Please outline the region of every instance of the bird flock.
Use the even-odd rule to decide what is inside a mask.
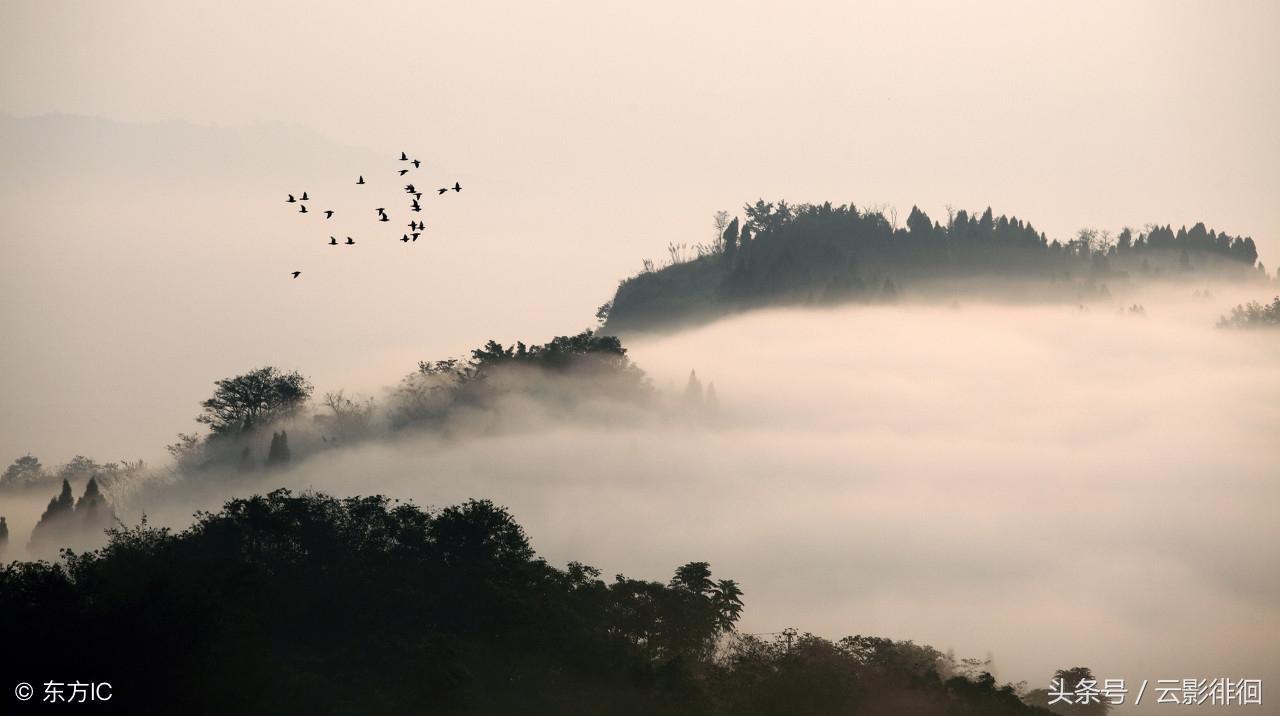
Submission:
[[[308,202],[313,201],[306,190],[297,196],[289,192],[285,203],[299,205],[298,213],[303,214],[322,213],[325,220],[331,220],[337,212],[333,209],[325,209],[315,213],[308,209]],[[422,219],[411,216],[407,225],[408,231],[403,233],[399,240],[406,244],[416,242],[425,230],[425,224]],[[421,213],[423,209],[421,202],[424,192],[416,187],[413,183],[407,183],[403,189],[409,198],[407,211],[413,214]],[[421,160],[409,157],[403,150],[398,160],[407,164],[396,170],[399,176],[403,177],[412,171],[418,170],[421,166]],[[357,242],[352,236],[345,236],[345,241],[340,242],[335,235],[329,235],[328,246],[354,246]],[[374,210],[380,223],[389,223],[391,219],[387,212],[387,207],[379,207]],[[459,182],[455,181],[452,187],[446,186],[437,189],[437,196],[442,196],[450,191],[461,192],[462,188]],[[363,175],[359,175],[355,183],[358,187],[368,185]],[[296,270],[289,272],[293,279],[299,278],[303,271]]]

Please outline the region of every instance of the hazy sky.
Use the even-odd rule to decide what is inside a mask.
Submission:
[[[409,146],[431,161],[465,170],[479,182],[510,182],[557,214],[573,214],[563,231],[566,244],[609,238],[628,254],[703,230],[709,213],[760,196],[925,206],[997,207],[1062,234],[1088,223],[1106,226],[1202,220],[1262,240],[1264,257],[1280,256],[1280,132],[1278,83],[1280,6],[1273,2],[921,3],[735,2],[364,3],[337,7],[325,3],[5,2],[0,30],[0,110],[19,115],[66,112],[133,121],[175,119],[219,126],[278,120],[310,127],[339,142],[390,151]]]

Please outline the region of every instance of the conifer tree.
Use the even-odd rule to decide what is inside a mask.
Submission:
[[[74,510],[74,499],[69,482],[64,478],[60,492],[56,497],[52,499],[33,530],[30,541],[32,551],[42,551],[57,541],[65,538],[65,529]]]
[[[76,502],[74,510],[77,522],[85,534],[95,536],[112,525],[115,520],[115,515],[105,498],[101,493],[95,476],[90,478],[80,499]]]
[[[732,263],[737,252],[739,233],[739,221],[736,216],[725,230],[722,236],[723,253],[726,261]]]
[[[696,375],[696,371],[691,371],[684,394],[684,402],[687,407],[693,409],[701,409],[704,404],[704,399],[702,385]]]
[[[291,455],[287,442],[287,432],[282,430],[278,433],[273,433],[273,437],[266,460],[266,467],[278,467],[283,466],[289,462]]]

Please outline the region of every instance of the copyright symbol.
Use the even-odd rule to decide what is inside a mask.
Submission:
[[[31,699],[33,695],[33,688],[29,683],[23,682],[22,683],[18,683],[14,690],[14,693],[17,699],[21,701],[27,701]]]

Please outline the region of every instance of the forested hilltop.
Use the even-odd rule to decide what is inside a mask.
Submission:
[[[1143,279],[1195,276],[1253,280],[1266,279],[1253,239],[1215,231],[1198,222],[1192,228],[1150,225],[1140,232],[1127,228],[1118,233],[1083,228],[1070,241],[1053,240],[1019,217],[994,216],[990,208],[978,216],[961,210],[948,217],[945,226],[913,206],[904,227],[897,226],[896,215],[880,210],[860,210],[851,205],[767,203],[762,200],[744,207],[744,217],[717,214],[717,240],[704,245],[671,244],[663,268],[645,260],[643,272],[621,282],[615,295],[597,314],[608,333],[650,330],[709,320],[728,313],[762,306],[895,301],[904,290],[944,299],[995,293],[1017,287],[1017,297],[1076,301],[1107,296],[1118,285]]]
[[[483,500],[432,511],[378,497],[340,499],[282,491],[230,501],[217,513],[200,513],[194,526],[177,534],[145,525],[116,531],[105,549],[66,556],[65,562],[15,562],[0,568],[0,623],[11,680],[38,684],[56,674],[88,674],[112,686],[112,698],[93,710],[123,713],[358,714],[783,714],[890,713],[929,716],[1049,714],[1020,699],[1022,688],[996,683],[989,661],[959,660],[922,644],[856,635],[835,642],[792,632],[766,639],[735,632],[743,607],[742,591],[734,580],[713,578],[707,562],[691,562],[677,568],[667,583],[617,576],[606,582],[596,568],[573,562],[560,570],[536,556],[522,527],[503,509]],[[1072,687],[1090,672],[1079,668],[1061,672]],[[1042,690],[1025,693],[1027,702],[1042,701]],[[1106,713],[1097,704],[1079,713]],[[23,705],[40,712],[39,699]]]

